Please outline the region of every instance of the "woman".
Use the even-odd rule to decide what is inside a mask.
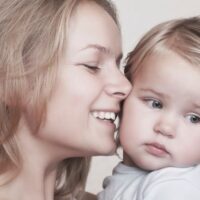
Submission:
[[[120,110],[120,102],[128,95],[131,86],[118,69],[121,57],[121,36],[115,12],[111,4],[105,0],[2,0],[0,8],[0,94],[1,98],[0,105],[0,138],[1,142],[0,157],[0,199],[17,200],[42,200],[81,199],[90,163],[89,157],[93,155],[109,155],[113,153],[116,147],[113,135],[115,128],[114,121]]]

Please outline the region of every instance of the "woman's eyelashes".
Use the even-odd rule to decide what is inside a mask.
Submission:
[[[95,64],[83,63],[79,63],[78,65],[85,67],[88,71],[89,69],[89,72],[96,73],[100,71],[101,67],[100,68],[99,64],[93,63]]]
[[[91,70],[97,71],[100,70],[100,67],[97,65],[83,64],[82,63],[83,66]]]

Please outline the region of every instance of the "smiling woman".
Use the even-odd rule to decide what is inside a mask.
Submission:
[[[120,110],[120,103],[128,94],[131,88],[130,84],[120,71],[119,66],[121,55],[121,36],[113,5],[105,0],[94,1],[90,0],[36,0],[32,1],[20,0],[2,0],[0,10],[0,42],[1,46],[0,53],[0,142],[0,195],[1,199],[16,200],[32,199],[43,200],[82,199],[82,197],[89,199],[83,192],[90,162],[89,157],[93,155],[110,155],[115,151],[116,147],[114,139],[115,126],[113,122]]]

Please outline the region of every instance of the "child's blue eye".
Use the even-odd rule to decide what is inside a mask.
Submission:
[[[157,100],[153,100],[152,103],[152,107],[155,108],[160,108],[158,109],[162,108],[162,104],[158,101]]]
[[[161,102],[157,100],[153,99],[145,99],[146,103],[147,101],[148,106],[150,106],[152,108],[159,109],[163,108],[163,106]]]
[[[195,123],[200,123],[200,117],[194,114],[190,114],[188,117],[189,121],[192,123],[197,124]]]

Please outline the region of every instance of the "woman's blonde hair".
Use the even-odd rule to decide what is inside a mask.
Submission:
[[[200,64],[200,15],[195,17],[187,18],[171,20],[160,24],[151,29],[150,31],[145,34],[136,46],[134,50],[129,53],[126,59],[125,74],[128,79],[134,82],[134,78],[139,70],[140,70],[144,61],[150,56],[155,53],[159,53],[159,51],[168,50],[172,51],[176,53],[191,64],[198,65]]]
[[[105,10],[113,19],[119,28],[115,8],[109,0],[1,0],[0,11],[0,103],[0,181],[2,184],[10,178],[9,176],[14,169],[20,170],[21,166],[21,161],[19,151],[15,139],[15,133],[20,121],[25,100],[28,94],[27,91],[31,91],[29,100],[29,104],[31,108],[31,114],[33,117],[36,131],[38,129],[45,117],[46,109],[46,105],[55,83],[58,59],[66,46],[67,38],[67,30],[71,16],[80,3],[87,2],[95,2]],[[60,163],[57,175],[55,189],[55,199],[73,199],[78,195],[79,191],[85,187],[85,183],[89,168],[90,158],[69,158]]]

